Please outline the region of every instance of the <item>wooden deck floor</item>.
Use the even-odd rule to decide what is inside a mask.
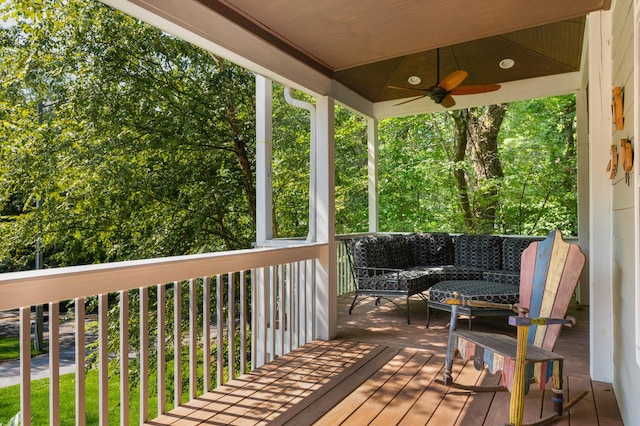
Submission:
[[[149,423],[153,425],[255,425],[260,424],[283,425],[422,425],[502,425],[508,418],[509,396],[507,392],[471,394],[442,386],[434,381],[442,377],[447,331],[448,314],[433,318],[429,330],[424,327],[426,316],[423,303],[417,300],[413,304],[412,324],[407,325],[405,315],[388,302],[376,307],[371,300],[359,305],[350,317],[347,310],[351,299],[347,296],[340,299],[338,338],[328,342],[317,341],[305,346],[215,390]],[[589,380],[588,309],[574,309],[571,313],[578,318],[578,327],[564,330],[555,351],[565,354],[565,388],[569,398],[585,389],[590,393],[554,425],[623,425],[611,386]],[[472,364],[456,360],[453,377],[462,384],[498,385],[500,377],[475,370]],[[551,411],[550,392],[534,389],[526,397],[525,421],[532,421]],[[504,318],[474,320],[474,329],[513,334]]]

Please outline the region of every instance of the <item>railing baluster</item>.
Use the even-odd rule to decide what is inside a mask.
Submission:
[[[174,408],[176,408],[182,404],[182,323],[181,325],[182,310],[181,283],[176,281],[174,284]]]
[[[76,381],[75,385],[76,415],[76,426],[84,426],[86,422],[86,403],[85,390],[86,386],[85,381],[85,310],[84,298],[75,298],[75,320],[76,324],[75,339],[75,369]]]
[[[299,299],[298,283],[297,264],[296,262],[290,263],[290,275],[289,273],[291,284],[290,283],[291,301],[291,315],[292,317],[290,322],[292,331],[291,332],[291,350],[296,349],[299,345],[299,305],[298,307]]]
[[[280,264],[281,276],[280,284],[281,288],[281,322],[280,324],[282,337],[281,342],[280,356],[286,353],[290,350],[288,348],[289,342],[288,343],[289,328],[288,326],[290,313],[289,298],[289,287],[288,264]]]
[[[31,322],[30,307],[20,307],[20,388],[21,426],[31,426],[31,347]]]
[[[128,379],[129,373],[128,362],[129,350],[128,327],[129,308],[128,295],[128,291],[120,291],[120,315],[119,319],[120,331],[120,413],[120,425],[125,426],[129,424],[129,383]]]
[[[235,307],[234,273],[229,273],[227,276],[227,282],[228,302],[227,310],[228,332],[227,344],[228,348],[228,376],[229,380],[233,380],[235,377]]]
[[[270,318],[269,325],[270,327],[268,339],[270,344],[270,356],[265,358],[265,362],[269,362],[275,359],[276,351],[276,311],[277,307],[276,288],[276,267],[270,265],[269,269],[270,273],[269,274],[269,302],[267,308],[270,314]]]
[[[281,356],[284,352],[285,328],[285,316],[286,296],[284,292],[284,267],[282,264],[278,264],[277,269],[277,274],[278,278],[277,283],[277,297],[275,306],[277,306],[277,344],[277,356]]]
[[[59,302],[51,302],[48,309],[49,313],[49,333],[48,337],[49,343],[49,407],[50,425],[60,425],[60,388],[59,384],[60,368],[60,352],[59,329]]]
[[[254,347],[258,353],[256,355],[256,360],[253,365],[254,369],[266,364],[267,344],[267,335],[268,313],[267,306],[268,302],[267,291],[269,271],[269,267],[263,267],[258,269],[260,275],[260,279],[254,279],[253,284],[256,290],[257,294],[253,296],[254,305],[258,311],[253,320],[256,334]]]
[[[157,415],[159,416],[165,413],[166,409],[166,333],[165,331],[166,317],[165,311],[166,307],[166,287],[163,283],[157,286],[157,395],[158,393]]]
[[[337,254],[338,258],[337,262],[338,270],[338,295],[344,294],[347,287],[346,277],[348,271],[347,267],[349,266],[345,264],[346,253],[345,248],[345,244],[344,240],[339,240],[337,244]]]
[[[211,300],[210,277],[203,277],[203,375],[204,393],[211,391],[211,358],[210,354],[211,350],[211,332],[210,328],[211,316]]]
[[[291,351],[294,346],[294,325],[295,307],[293,302],[294,300],[294,288],[295,282],[293,272],[293,267],[291,263],[287,263],[286,268],[287,273],[286,276],[286,281],[288,298],[288,315],[286,315],[286,321],[288,333],[287,334],[287,352]]]
[[[302,281],[301,291],[303,299],[301,303],[302,315],[302,322],[301,327],[303,330],[304,334],[302,342],[303,344],[309,342],[308,329],[308,303],[307,280],[307,262],[302,261],[300,264],[301,269],[300,274]]]
[[[99,422],[100,426],[107,426],[109,409],[108,404],[108,359],[109,355],[108,340],[108,294],[100,294],[98,297],[98,370],[99,382]]]
[[[246,318],[246,271],[240,271],[239,282],[239,289],[240,293],[239,306],[240,311],[239,315],[240,339],[240,367],[239,374],[242,375],[246,373],[246,333],[247,329]]]
[[[197,389],[197,308],[197,302],[196,279],[189,279],[189,344],[189,395],[191,400],[196,399]]]
[[[306,302],[305,279],[305,262],[300,261],[297,262],[298,268],[297,275],[299,284],[297,288],[299,295],[297,304],[299,311],[298,334],[299,332],[298,341],[298,345],[301,346],[306,343]]]
[[[253,311],[251,321],[251,341],[253,350],[251,355],[252,361],[252,369],[258,368],[264,364],[264,358],[266,351],[266,308],[265,285],[266,268],[262,267],[253,270],[251,275],[251,304]],[[258,279],[258,274],[262,278]]]
[[[224,321],[223,312],[223,280],[221,275],[216,275],[216,331],[217,351],[216,355],[217,377],[216,387],[220,387],[224,384],[223,373],[224,366],[223,347],[224,343],[223,326],[223,319]]]
[[[139,310],[140,326],[139,345],[140,373],[140,383],[139,404],[140,424],[144,423],[148,421],[148,415],[149,411],[148,407],[149,393],[149,312],[148,305],[149,291],[148,287],[143,287],[139,289]]]
[[[308,261],[306,261],[307,267],[306,286],[307,298],[307,331],[306,342],[309,342],[315,338],[315,320],[314,322],[315,314],[315,263],[312,259]]]
[[[307,323],[305,315],[306,309],[305,311],[304,305],[307,299],[305,296],[306,292],[306,288],[304,284],[304,262],[298,262],[298,282],[300,283],[298,286],[298,346],[303,346],[306,339],[306,327]]]

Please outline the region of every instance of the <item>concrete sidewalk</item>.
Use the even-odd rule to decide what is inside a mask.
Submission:
[[[65,321],[60,324],[60,374],[66,374],[75,372],[75,325],[73,320],[69,321]],[[10,361],[0,362],[0,388],[11,386],[20,383],[20,363],[17,359],[16,361]],[[0,335],[8,337],[19,337],[19,318],[17,310],[0,312]],[[35,380],[49,377],[49,354],[43,354],[31,358],[31,380]],[[45,342],[48,337],[48,324],[47,315],[45,312]],[[91,342],[95,339],[94,335],[87,333],[85,337],[87,343]],[[93,319],[87,318],[86,322]],[[32,315],[32,325],[33,323],[33,313]]]

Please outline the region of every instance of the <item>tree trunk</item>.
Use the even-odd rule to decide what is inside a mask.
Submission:
[[[456,166],[453,172],[455,178],[462,210],[465,227],[468,230],[472,229],[473,219],[473,214],[471,204],[469,198],[469,188],[466,170],[463,163],[467,147],[467,130],[469,110],[460,110],[453,113],[451,116],[454,122],[454,141],[453,160]]]
[[[242,135],[241,126],[238,121],[235,105],[236,98],[233,92],[233,85],[230,80],[229,84],[225,84],[226,108],[226,113],[229,125],[234,135],[233,140],[234,149],[243,178],[243,187],[248,201],[248,205],[252,220],[255,229],[257,217],[256,196],[256,189],[253,177],[253,171],[247,148],[247,144]],[[213,55],[212,56],[218,64],[221,74],[225,69],[225,61]]]
[[[451,114],[455,127],[455,141],[454,160],[457,166],[454,171],[464,217],[465,226],[468,232],[481,233],[492,233],[494,229],[500,186],[500,181],[503,175],[498,153],[498,133],[507,108],[505,104],[456,111]],[[472,161],[473,178],[464,166],[465,157]]]

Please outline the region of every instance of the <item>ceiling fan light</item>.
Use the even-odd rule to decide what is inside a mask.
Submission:
[[[509,58],[505,58],[499,62],[499,67],[503,69],[508,69],[512,68],[515,64],[515,62],[514,60]]]
[[[409,84],[413,85],[417,85],[421,83],[422,79],[418,76],[413,75],[415,76],[410,76],[408,79]]]

